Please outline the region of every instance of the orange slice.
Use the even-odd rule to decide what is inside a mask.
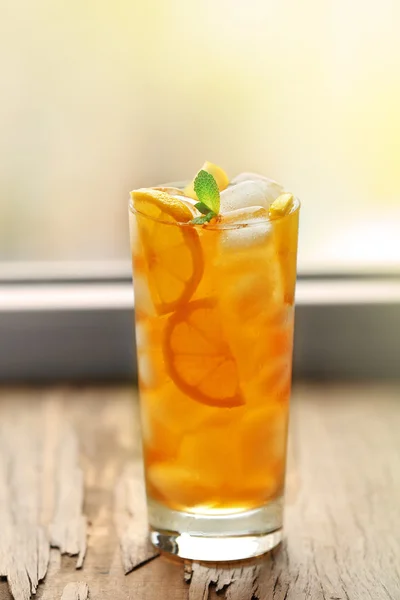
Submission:
[[[234,407],[243,405],[244,401],[240,392],[238,375],[235,361],[224,338],[221,326],[220,317],[215,300],[211,298],[191,301],[186,307],[172,315],[166,324],[164,342],[164,356],[167,370],[177,387],[193,399],[201,403],[218,407]]]
[[[194,217],[188,205],[162,190],[150,189],[139,189],[131,193],[136,212],[139,234],[143,248],[144,261],[146,265],[146,275],[152,299],[159,314],[165,314],[176,310],[182,304],[188,302],[196,289],[202,277],[204,265],[202,250],[196,229],[186,224]]]

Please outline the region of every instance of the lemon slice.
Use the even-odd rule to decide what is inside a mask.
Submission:
[[[294,196],[289,193],[283,193],[272,203],[269,209],[269,215],[271,219],[278,218],[287,215],[291,210],[293,206],[294,202]]]
[[[292,194],[288,193],[283,193],[270,205],[269,214],[271,220],[276,220],[274,224],[274,232],[275,244],[280,263],[284,292],[284,300],[289,304],[293,305],[296,279],[296,260],[298,236],[299,210],[292,210],[294,205],[294,198]]]

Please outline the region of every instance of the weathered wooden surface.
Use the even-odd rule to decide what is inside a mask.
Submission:
[[[50,546],[59,548],[61,553],[78,556],[77,568],[82,566],[86,547],[86,520],[82,513],[83,503],[83,474],[80,467],[76,434],[62,419],[61,413],[56,416],[52,409],[54,400],[52,396],[38,405],[34,398],[28,398],[24,395],[12,394],[0,402],[0,574],[7,579],[15,600],[28,600],[37,589],[39,582],[45,577],[49,561]]]
[[[61,436],[57,451],[58,455],[55,471],[55,477],[57,493],[55,510],[53,519],[49,526],[51,546],[59,548],[62,554],[67,554],[78,557],[76,568],[82,568],[86,549],[87,524],[86,518],[82,513],[83,505],[84,483],[83,472],[79,465],[79,457],[78,442],[74,430],[70,427],[66,427]]]
[[[115,524],[120,543],[122,561],[125,574],[129,573],[135,569],[140,567],[151,560],[159,556],[158,552],[148,539],[147,517],[142,467],[140,463],[130,462],[125,467],[116,485],[114,515]]]
[[[256,597],[257,584],[260,568],[257,564],[245,564],[237,566],[230,565],[223,568],[216,565],[211,567],[207,564],[194,563],[186,566],[184,576],[185,581],[190,584],[189,595],[189,600],[208,600],[210,593],[211,586],[215,587],[216,593],[226,589],[226,598],[230,600],[241,600],[247,598],[251,600]]]
[[[27,583],[33,590],[49,565],[46,578],[38,587],[36,598],[43,600],[89,598],[93,600],[157,600],[161,598],[203,600],[219,597],[236,600],[400,600],[400,386],[314,386],[297,387],[292,409],[290,462],[287,495],[285,543],[263,559],[224,566],[185,563],[185,577],[182,563],[161,557],[152,560],[152,551],[144,540],[142,485],[137,475],[138,441],[137,407],[131,389],[120,387],[105,387],[39,391],[1,391],[0,398],[0,572],[11,575],[11,585],[26,594],[17,597],[26,600]],[[73,537],[73,552],[83,555],[84,513],[88,519],[87,552],[82,571],[76,571],[76,558],[62,557],[55,548],[48,553],[50,535],[63,549],[70,548],[69,535]],[[0,585],[0,600],[11,600],[8,585],[4,580]],[[85,495],[82,508],[82,490],[79,469],[83,472]],[[74,509],[68,507],[71,496]],[[124,569],[133,571],[125,577]]]
[[[76,583],[70,583],[66,585],[61,596],[61,600],[87,600],[89,597],[89,588],[85,582],[78,582]]]

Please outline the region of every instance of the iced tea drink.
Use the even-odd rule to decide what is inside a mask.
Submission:
[[[131,195],[130,222],[135,298],[136,335],[145,471],[151,541],[160,548],[186,558],[205,560],[234,560],[262,554],[281,540],[282,514],[291,377],[299,202],[275,182],[254,174],[242,174],[230,182],[221,169],[206,162],[201,172],[211,173],[202,188],[192,183],[184,189],[175,186],[135,190]]]

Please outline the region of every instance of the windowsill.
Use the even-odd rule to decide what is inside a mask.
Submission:
[[[0,311],[7,312],[32,311],[99,310],[132,310],[134,306],[134,298],[131,280],[126,282],[90,283],[63,283],[59,282],[38,284],[33,283],[0,285]],[[321,305],[393,304],[400,303],[400,280],[347,280],[325,279],[312,280],[300,279],[297,284],[296,301],[296,306]]]
[[[0,381],[110,380],[129,380],[136,376],[132,330],[134,301],[131,280],[115,282],[33,283],[9,283],[0,285]],[[394,278],[380,279],[300,278],[297,285],[294,366],[295,376],[331,379],[399,379],[398,358],[400,354],[400,280]]]
[[[129,260],[107,260],[83,261],[12,261],[8,262],[0,261],[0,283],[43,282],[65,282],[102,281],[106,280],[119,281],[127,281],[131,275],[131,264]],[[356,278],[400,278],[400,260],[378,260],[372,261],[327,260],[327,257],[321,256],[312,260],[299,258],[298,267],[299,278],[327,278]]]

